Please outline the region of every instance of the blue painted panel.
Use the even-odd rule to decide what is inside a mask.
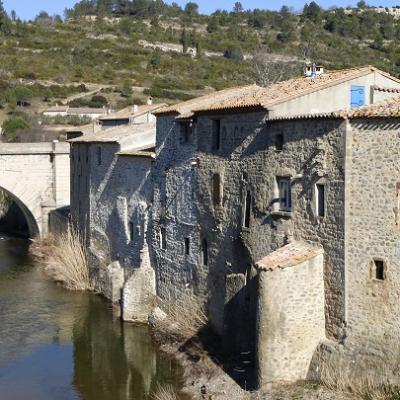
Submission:
[[[351,108],[357,108],[365,105],[365,86],[353,85],[351,87]]]

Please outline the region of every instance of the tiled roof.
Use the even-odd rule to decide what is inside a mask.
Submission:
[[[51,107],[43,111],[46,112],[55,112],[53,113],[67,112],[69,108],[68,106],[53,106],[55,107]]]
[[[347,111],[346,116],[349,118],[396,118],[400,117],[400,96],[396,96],[374,104],[369,105],[359,108]]]
[[[180,114],[180,117],[190,117],[196,109],[200,109],[207,108],[213,106],[217,102],[221,102],[226,99],[230,99],[235,98],[249,94],[262,88],[254,84],[251,84],[222,90],[180,103],[163,108],[154,113],[155,115],[172,113],[173,114]]]
[[[399,80],[384,72],[379,70],[372,66],[365,66],[361,67],[328,72],[314,78],[302,77],[294,78],[264,87],[253,85],[228,89],[210,94],[199,98],[160,109],[156,114],[172,113],[181,114],[180,117],[188,117],[197,112],[206,111],[219,111],[247,107],[259,107],[267,109],[275,105],[292,99],[310,93],[360,77],[371,73],[377,71],[381,74],[400,83]]]
[[[155,152],[149,151],[145,151],[137,150],[136,148],[134,149],[127,149],[123,151],[117,153],[117,155],[123,156],[140,157],[146,158],[150,158],[154,159],[155,157]]]
[[[384,92],[393,93],[400,93],[400,89],[399,88],[383,87],[375,85],[371,88],[373,88],[373,90]]]
[[[114,128],[109,129],[100,131],[94,134],[90,134],[86,135],[73,139],[69,140],[69,142],[74,143],[108,143],[117,143],[121,140],[133,135],[140,134],[154,134],[155,139],[156,128],[156,124],[145,124],[139,124],[123,126],[119,126]]]
[[[267,271],[276,269],[277,268],[286,268],[294,266],[306,261],[318,255],[323,254],[323,249],[319,247],[314,246],[308,243],[300,241],[296,241],[285,246],[269,254],[265,257],[256,263],[256,268]]]
[[[102,108],[89,108],[91,107],[74,108],[70,107],[67,112],[69,113],[67,114],[99,114],[101,115],[106,113],[106,109]]]
[[[148,112],[152,112],[166,106],[165,102],[160,104],[144,105],[139,105],[135,113],[133,107],[133,106],[125,108],[116,112],[103,116],[99,118],[100,121],[109,120],[128,119],[132,117],[137,117],[147,113]]]

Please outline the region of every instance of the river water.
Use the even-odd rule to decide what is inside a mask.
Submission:
[[[158,385],[168,384],[177,385],[179,374],[177,366],[157,352],[151,340],[147,327],[121,323],[118,319],[114,318],[109,304],[99,296],[85,293],[71,293],[59,287],[45,277],[39,268],[33,266],[27,252],[28,241],[5,237],[0,237],[0,400],[132,400],[151,399]]]

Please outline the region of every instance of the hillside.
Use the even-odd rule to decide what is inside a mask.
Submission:
[[[284,6],[279,12],[258,10],[246,11],[236,2],[233,11],[218,11],[211,15],[200,15],[196,3],[188,3],[183,9],[177,6],[168,6],[160,0],[83,0],[66,13],[65,19],[42,12],[34,21],[22,22],[15,15],[7,16],[0,3],[0,106],[4,110],[0,117],[22,111],[35,119],[39,110],[88,89],[82,85],[100,84],[105,86],[101,94],[114,109],[141,101],[148,95],[169,102],[187,99],[207,91],[243,83],[254,82],[264,85],[300,73],[305,60],[317,62],[329,69],[349,67],[364,64],[372,64],[397,76],[400,72],[400,56],[398,42],[400,38],[400,22],[396,8],[389,10],[368,8],[362,1],[357,9],[339,9],[323,10],[314,2],[305,6],[302,13],[296,13]],[[29,88],[29,102],[21,102],[14,90],[22,88]]]

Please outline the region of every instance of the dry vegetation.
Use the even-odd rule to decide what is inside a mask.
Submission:
[[[78,231],[72,227],[69,227],[66,233],[58,235],[50,235],[44,238],[34,240],[30,249],[31,253],[38,263],[50,277],[68,289],[77,291],[92,290],[93,286],[90,278],[87,252],[80,235]]]
[[[170,385],[167,385],[163,386],[158,386],[157,390],[153,396],[153,400],[177,400],[177,396],[175,392],[173,387]]]
[[[185,296],[175,302],[169,301],[157,300],[158,305],[167,313],[167,318],[158,321],[155,332],[156,339],[161,343],[170,343],[183,342],[197,335],[198,332],[207,325],[208,319],[201,305],[189,296]]]

